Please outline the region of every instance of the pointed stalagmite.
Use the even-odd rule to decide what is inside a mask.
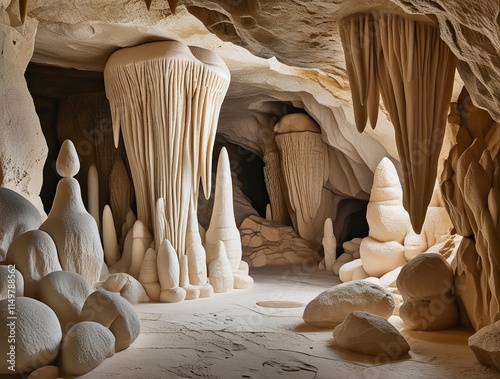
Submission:
[[[336,250],[337,244],[335,236],[333,230],[333,223],[331,218],[325,219],[324,228],[324,236],[322,241],[324,250],[325,267],[327,271],[333,271],[333,265],[336,259]]]
[[[403,196],[403,205],[410,215],[413,228],[416,232],[420,233],[432,194],[436,177],[439,154],[443,140],[447,113],[452,93],[455,71],[455,58],[449,48],[440,38],[439,28],[431,23],[424,23],[387,13],[369,15],[359,14],[341,20],[340,27],[358,130],[362,131],[365,126],[367,113],[371,115],[378,101],[378,88],[395,129],[397,146],[402,168]]]
[[[103,241],[105,260],[108,266],[112,265],[117,262],[120,258],[120,253],[113,219],[113,215],[110,207],[106,205],[103,211]]]
[[[88,188],[87,192],[88,200],[88,210],[95,220],[99,230],[101,228],[100,224],[99,209],[99,181],[97,169],[95,165],[96,164],[92,164],[89,169],[88,174],[88,180],[87,184]]]
[[[134,224],[132,231],[132,252],[131,263],[129,271],[129,274],[135,278],[137,278],[139,274],[144,258],[146,252],[149,248],[153,240],[153,237],[145,227],[143,223],[138,219]]]
[[[159,280],[161,287],[160,301],[172,303],[184,300],[186,296],[186,292],[183,288],[179,287],[180,279],[180,269],[179,260],[176,252],[169,240],[165,239],[160,246],[157,258],[157,264]]]
[[[141,268],[140,273],[138,279],[145,289],[148,296],[154,301],[159,301],[160,298],[161,288],[159,281],[158,271],[157,266],[157,254],[155,250],[150,247],[146,252]]]
[[[225,250],[224,244],[221,240],[218,244],[217,249],[214,253],[215,255],[214,259],[211,262],[208,267],[209,280],[211,285],[212,285],[215,293],[220,293],[227,292],[233,289],[234,284],[234,280],[230,262],[228,259],[227,254]]]
[[[234,216],[231,174],[229,158],[226,150],[224,147],[220,153],[217,167],[217,171],[215,197],[211,220],[205,235],[205,246],[207,257],[207,262],[210,264],[216,257],[219,251],[219,242],[223,242],[225,250],[233,271],[238,269],[242,254],[240,234],[236,224]]]
[[[79,163],[75,148],[71,141],[66,140],[61,147],[61,151],[56,163],[58,172],[63,178],[59,181],[51,210],[46,220],[39,229],[49,233],[56,245],[61,266],[64,270],[76,272],[85,278],[90,285],[94,285],[99,279],[104,259],[104,255],[96,222],[86,210],[81,197],[81,191],[78,181],[70,176],[77,173],[79,169]]]
[[[179,255],[185,254],[186,248],[185,244],[188,216],[196,213],[200,178],[206,197],[210,193],[211,173],[211,157],[220,107],[225,96],[230,80],[229,70],[221,59],[210,51],[194,47],[190,48],[177,41],[161,41],[119,50],[110,57],[105,68],[106,93],[110,101],[115,139],[115,145],[118,141],[120,127],[122,132],[136,195],[138,217],[154,235],[162,232],[155,230],[155,204],[158,198],[164,199],[166,227],[165,236],[172,244]]]

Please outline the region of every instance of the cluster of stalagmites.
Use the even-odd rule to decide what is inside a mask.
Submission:
[[[0,202],[2,208],[14,216],[2,223],[3,244],[8,247],[6,255],[2,259],[4,265],[0,266],[0,279],[2,286],[0,305],[0,319],[4,326],[15,316],[15,334],[10,334],[9,328],[1,328],[0,336],[4,342],[14,335],[16,340],[11,344],[1,343],[0,351],[3,356],[12,355],[11,362],[4,360],[0,363],[0,374],[25,373],[32,372],[33,377],[58,378],[60,371],[66,375],[81,375],[95,368],[107,357],[128,347],[138,336],[140,329],[139,317],[130,303],[118,294],[101,289],[94,291],[94,285],[99,281],[104,264],[104,255],[96,222],[84,207],[78,182],[74,177],[80,168],[75,148],[68,140],[62,146],[56,165],[57,171],[62,178],[58,184],[56,194],[51,212],[43,223],[33,205],[16,193],[0,187]],[[27,217],[20,221],[16,216]]]
[[[60,371],[65,375],[80,375],[93,369],[107,357],[128,347],[140,333],[139,319],[131,304],[150,301],[173,302],[195,299],[252,285],[248,264],[242,260],[242,245],[233,212],[230,162],[225,148],[219,155],[213,211],[209,227],[205,232],[198,224],[196,210],[200,177],[206,193],[210,192],[211,156],[219,109],[229,82],[228,70],[218,57],[202,49],[190,49],[179,43],[171,41],[138,48],[111,60],[106,78],[115,128],[115,142],[121,146],[117,128],[121,126],[138,208],[138,218],[131,209],[133,192],[122,148],[114,149],[112,128],[95,130],[101,137],[91,157],[83,156],[81,161],[88,174],[87,200],[88,213],[84,204],[79,183],[75,178],[80,170],[78,146],[83,146],[89,134],[82,129],[68,136],[77,144],[68,139],[63,142],[56,163],[57,173],[61,176],[51,210],[44,222],[35,207],[16,192],[0,187],[0,208],[6,220],[0,226],[0,283],[13,283],[16,297],[17,336],[15,372],[56,378]],[[149,88],[154,94],[163,93],[154,100],[165,108],[163,113],[151,108],[152,98],[140,107],[137,103],[125,104],[118,93],[126,71],[135,72],[138,86],[133,85],[128,88]],[[9,315],[9,300],[14,294],[1,287],[0,318],[6,326]],[[99,94],[88,97],[100,107],[105,103]],[[11,373],[5,360],[0,365],[0,374]],[[160,69],[149,84],[146,79],[156,67]],[[0,338],[7,341],[8,330],[1,329]],[[0,351],[4,357],[10,352],[3,343]],[[31,314],[41,315],[30,325]],[[139,101],[132,92],[127,98]],[[63,114],[60,125],[69,119]],[[151,123],[149,117],[160,117]],[[66,110],[75,104],[65,104]]]

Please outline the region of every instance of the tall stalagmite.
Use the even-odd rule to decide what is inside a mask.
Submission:
[[[156,199],[163,198],[165,203],[165,236],[172,244],[179,256],[185,253],[185,239],[189,214],[196,213],[200,177],[206,197],[210,194],[211,174],[211,158],[220,107],[225,96],[230,80],[229,70],[221,59],[211,52],[200,48],[188,47],[176,41],[161,41],[119,50],[110,57],[105,68],[106,93],[111,105],[115,143],[118,143],[120,126],[122,131],[136,194],[138,217],[150,230],[154,229]]]
[[[420,233],[436,180],[438,159],[443,139],[447,113],[452,93],[456,60],[449,48],[440,38],[439,28],[430,22],[424,23],[393,14],[355,14],[340,21],[340,33],[346,57],[346,64],[351,87],[356,124],[359,131],[364,130],[368,117],[374,128],[379,97],[379,90],[396,132],[396,141],[402,168],[403,196],[403,204],[409,213],[414,230]]]

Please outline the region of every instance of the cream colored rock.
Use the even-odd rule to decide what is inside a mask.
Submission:
[[[40,226],[41,222],[40,214],[33,204],[17,193],[12,190],[6,188],[0,187],[0,214],[4,215],[0,227],[0,262],[5,260],[8,248],[14,239],[18,236],[30,230],[36,229]]]
[[[469,346],[474,353],[479,362],[485,365],[500,371],[500,321],[483,328],[469,338],[468,343]]]
[[[394,301],[392,297],[383,287],[361,280],[344,283],[331,288],[321,293],[317,297],[307,304],[303,314],[303,320],[307,323],[314,326],[325,328],[332,328],[343,322],[349,313],[356,311],[366,311],[380,316],[386,318],[390,317],[394,308]]]
[[[310,131],[310,124],[317,124],[305,114],[295,115],[291,114],[283,118],[299,122],[294,128],[286,127],[281,127],[281,121],[275,127],[277,145],[280,152],[283,180],[287,198],[293,213],[292,218],[297,231],[301,237],[310,241],[315,241],[317,237],[314,222],[322,201],[323,186],[326,180],[326,173],[328,169],[328,154],[327,145],[322,141],[319,126],[314,132]],[[323,225],[324,220],[320,220]]]
[[[219,241],[223,242],[225,251],[231,266],[232,270],[237,270],[242,256],[242,249],[240,235],[234,219],[232,188],[230,164],[228,154],[224,147],[220,153],[217,167],[217,171],[214,206],[210,223],[205,235],[205,247],[208,265],[215,260],[220,250]]]
[[[88,199],[87,202],[88,206],[88,210],[95,220],[99,230],[101,230],[100,214],[99,197],[99,176],[95,164],[92,164],[89,169],[87,176],[87,195]]]
[[[265,164],[264,169],[264,177],[267,191],[269,195],[271,215],[269,219],[267,216],[267,209],[266,212],[266,219],[282,223],[287,225],[291,224],[290,216],[288,210],[285,195],[286,194],[284,186],[282,170],[281,171],[280,155],[275,141],[274,140],[266,146],[266,150],[263,156],[263,160]]]
[[[406,260],[408,261],[414,258],[420,254],[427,250],[428,246],[427,239],[425,233],[417,234],[410,227],[410,229],[404,240],[404,255]]]
[[[381,277],[380,278],[380,283],[384,288],[393,287],[397,287],[396,282],[399,275],[402,269],[402,265],[401,267],[398,267],[391,271],[385,274]]]
[[[35,370],[29,375],[27,379],[57,379],[61,376],[59,374],[59,369],[57,366],[51,365],[47,365],[49,366],[44,366],[39,368]]]
[[[231,264],[227,256],[224,243],[220,240],[217,251],[215,253],[215,258],[209,263],[208,268],[208,273],[209,281],[213,288],[215,293],[227,292],[233,289],[234,283],[234,279]]]
[[[354,280],[353,275],[356,270],[360,268],[362,269],[363,268],[363,264],[361,260],[362,259],[355,259],[351,261],[346,263],[345,263],[340,267],[338,276],[342,282],[348,282]]]
[[[459,319],[458,306],[453,291],[453,269],[441,255],[436,253],[424,253],[411,260],[403,266],[396,282],[399,291],[403,297],[404,302],[399,310],[399,314],[403,321],[406,328],[416,330],[441,330],[453,328],[458,324]]]
[[[113,334],[115,338],[115,353],[127,348],[133,343],[138,336],[140,331],[140,320],[135,310],[130,303],[119,295],[104,290],[94,292],[88,296],[83,306],[81,313],[81,321],[94,321],[99,323],[108,328]]]
[[[402,243],[410,226],[410,222],[408,214],[402,206],[402,191],[397,172],[391,160],[387,158],[383,158],[378,165],[374,174],[374,181],[367,210],[367,220],[370,228],[369,233],[370,237],[381,242],[396,241]]]
[[[80,320],[80,314],[85,301],[92,291],[92,287],[88,283],[83,277],[73,272],[67,271],[55,271],[45,276],[39,283],[39,297],[41,301],[49,306],[55,313],[59,320],[63,334],[66,334],[69,329]]]
[[[179,262],[180,264],[180,276],[179,285],[186,291],[186,295],[185,300],[191,300],[198,299],[200,296],[200,286],[197,286],[190,284],[189,277],[188,258],[186,255],[182,255]]]
[[[139,281],[132,276],[128,274],[124,273],[114,273],[109,276],[104,282],[101,287],[102,289],[107,290],[113,292],[117,292],[132,304],[137,304],[143,302],[148,302],[149,298],[144,288]]]
[[[59,360],[59,364],[63,372],[67,375],[82,375],[92,370],[102,363],[104,359],[113,355],[115,350],[115,338],[112,332],[107,328],[99,323],[90,321],[83,321],[73,326],[64,337],[62,341]]]
[[[77,151],[72,141],[68,139],[62,143],[58,157],[56,161],[56,169],[59,175],[65,178],[72,178],[79,172],[80,168],[80,163]]]
[[[360,246],[360,258],[363,264],[363,267],[370,276],[380,277],[396,268],[405,264],[406,262],[404,251],[404,246],[399,243],[394,241],[386,242],[381,242],[369,237],[365,237]]]
[[[138,219],[134,224],[132,231],[132,253],[129,274],[135,278],[139,277],[139,273],[144,259],[145,254],[147,250],[150,246],[153,241],[153,237],[143,223]]]
[[[348,315],[344,321],[334,329],[333,334],[336,345],[348,350],[364,354],[380,357],[386,357],[391,359],[395,359],[402,355],[406,354],[410,351],[410,347],[408,343],[395,327],[384,318],[367,312],[359,311],[354,311]]]
[[[418,256],[407,263],[403,266],[397,279],[397,286],[402,295],[407,299],[418,299],[422,300],[439,297],[445,295],[453,290],[453,271],[451,267],[447,262],[440,254],[432,253],[426,253]]]
[[[25,70],[32,56],[34,47],[37,23],[34,19],[27,18],[22,28],[16,28],[14,23],[11,27],[8,15],[6,20],[2,17],[0,24],[0,38],[2,45],[0,60],[0,98],[4,99],[0,106],[0,125],[2,125],[0,136],[0,187],[13,190],[21,194],[26,198],[44,215],[43,206],[39,196],[43,180],[43,169],[48,150],[35,109],[32,96],[30,95],[24,75]],[[0,8],[0,13],[4,16],[4,7],[3,4]],[[0,245],[5,251],[8,246],[4,246]],[[4,258],[0,257],[0,262]]]
[[[180,270],[179,259],[174,249],[169,240],[164,240],[160,247],[157,256],[157,265],[159,280],[161,287],[160,302],[178,302],[184,300],[187,292],[182,288],[179,287],[180,279]]]
[[[189,245],[187,250],[187,254],[189,274],[189,282],[193,285],[204,285],[207,281],[208,276],[207,273],[206,254],[204,249],[202,245],[198,243],[194,243]]]
[[[138,279],[145,289],[148,296],[154,301],[159,301],[161,291],[161,287],[159,281],[158,271],[157,264],[157,254],[155,250],[150,247],[146,252]]]
[[[92,285],[99,281],[100,272],[104,259],[104,255],[97,226],[94,219],[86,210],[82,201],[79,183],[73,178],[62,178],[58,184],[52,208],[47,218],[39,229],[49,234],[55,242],[61,266],[64,270],[72,271],[81,275]]]
[[[39,230],[33,230],[22,234],[15,239],[10,246],[7,255],[7,262],[15,265],[23,276],[24,282],[24,296],[31,297],[37,299],[39,298],[39,281],[52,272],[62,270],[58,257],[57,250],[54,242],[48,234]]]
[[[352,253],[346,252],[342,254],[341,254],[336,261],[333,266],[333,271],[334,275],[339,276],[340,272],[340,270],[344,264],[351,262],[357,258],[354,258]]]
[[[322,244],[323,244],[325,260],[325,267],[327,271],[333,271],[333,265],[336,259],[336,251],[337,245],[335,236],[333,230],[333,223],[331,218],[326,218],[324,225],[324,230]]]
[[[0,353],[3,358],[0,362],[0,374],[27,373],[41,367],[52,364],[57,358],[62,337],[61,328],[56,315],[53,310],[46,305],[36,300],[25,297],[20,297],[16,299],[16,318],[15,323],[9,323],[8,300],[0,300],[0,322],[3,326],[0,330],[0,341],[7,341],[11,330],[15,329],[15,336],[16,340],[15,353],[11,355],[10,344],[4,342],[0,344]],[[13,366],[14,371],[8,369]]]
[[[111,208],[107,204],[104,208],[102,217],[103,221],[103,242],[104,254],[106,263],[110,266],[114,264],[119,261],[120,257],[120,252],[118,244],[116,231]]]
[[[177,41],[170,40],[145,44],[116,51],[107,62],[104,73],[106,93],[111,105],[115,142],[117,146],[121,127],[129,162],[136,195],[138,217],[148,229],[154,229],[155,203],[159,197],[165,200],[166,237],[180,254],[185,254],[185,239],[189,213],[196,213],[200,178],[206,197],[210,194],[211,176],[211,157],[220,108],[230,82],[230,75],[226,65],[216,54],[198,47],[189,47]],[[144,90],[152,96],[143,97]],[[154,136],[154,142],[147,136]]]
[[[24,296],[25,288],[24,280],[22,274],[14,266],[10,265],[0,265],[0,282],[2,285],[0,288],[0,300],[8,299],[12,299],[16,297]]]

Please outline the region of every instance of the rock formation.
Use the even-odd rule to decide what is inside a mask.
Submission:
[[[391,317],[394,307],[394,301],[391,295],[385,289],[378,285],[359,280],[341,284],[331,288],[321,293],[317,297],[307,304],[303,314],[303,320],[307,323],[314,326],[325,328],[332,328],[342,323],[349,314],[354,311],[366,311],[387,318]]]
[[[379,92],[395,128],[398,151],[402,167],[403,197],[403,205],[408,211],[415,231],[420,234],[432,193],[436,177],[439,154],[443,139],[448,106],[451,99],[455,70],[455,58],[448,46],[440,38],[439,28],[431,23],[427,23],[389,13],[375,14],[356,14],[340,21],[340,34],[345,53],[347,70],[351,86],[353,105],[358,130],[363,131],[368,117],[375,128],[378,112]],[[405,49],[401,50],[401,41],[405,41]],[[369,28],[375,28],[374,32]]]
[[[450,119],[460,124],[456,137],[456,145],[452,148],[446,161],[441,178],[441,188],[446,207],[457,233],[463,236],[456,258],[452,264],[455,271],[455,286],[459,304],[462,324],[471,325],[477,330],[499,320],[500,314],[500,273],[498,220],[499,216],[498,208],[500,186],[499,182],[498,127],[487,113],[477,108],[470,102],[468,94],[464,91],[460,96],[455,112],[450,115]]]
[[[37,22],[31,18],[27,19],[21,30],[16,29],[17,24],[16,17],[7,13],[6,8],[10,1],[3,1],[0,5],[0,43],[2,47],[0,57],[0,98],[4,99],[0,105],[0,186],[11,189],[21,194],[34,204],[41,214],[45,214],[41,200],[39,196],[43,181],[42,174],[44,165],[48,150],[35,109],[32,98],[28,90],[24,75],[25,70],[33,54]]]
[[[206,196],[210,193],[211,175],[211,155],[220,107],[229,83],[229,72],[221,59],[209,51],[199,48],[190,48],[176,41],[163,41],[120,50],[108,60],[105,71],[106,92],[111,104],[115,145],[118,144],[119,132],[121,128],[130,165],[136,196],[138,217],[148,229],[152,229],[155,235],[161,232],[153,224],[156,200],[163,197],[165,204],[165,238],[171,241],[178,254],[184,254],[187,217],[192,211],[196,212],[199,180],[201,179]],[[142,95],[143,90],[155,95],[146,100]]]
[[[59,173],[63,177],[58,184],[52,208],[47,218],[39,229],[49,234],[56,244],[60,263],[63,269],[75,272],[81,275],[92,285],[99,281],[100,274],[104,259],[104,255],[96,222],[92,216],[87,212],[83,204],[78,181],[72,177],[79,169],[78,159],[73,143],[67,139],[62,146],[57,162]]]
[[[344,321],[334,329],[333,334],[336,345],[351,351],[376,356],[380,358],[386,357],[391,359],[395,359],[409,352],[410,347],[405,339],[389,321],[382,317],[367,312],[355,311],[348,315]]]

